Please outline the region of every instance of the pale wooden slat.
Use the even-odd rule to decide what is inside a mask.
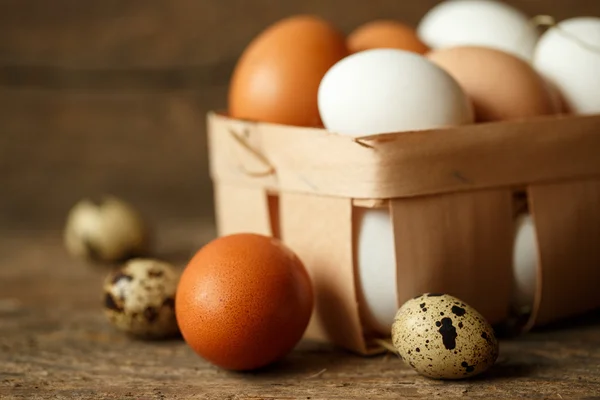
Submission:
[[[450,294],[462,299],[480,312],[492,323],[502,322],[508,316],[512,275],[511,266],[511,253],[513,236],[512,197],[510,191],[495,190],[469,193],[461,193],[411,199],[398,199],[390,202],[395,235],[399,305],[413,297],[425,292],[441,292]]]
[[[216,218],[218,234],[222,236],[237,233],[255,233],[270,236],[272,236],[272,232],[268,196],[262,189],[233,186],[224,184],[216,184],[214,189],[215,195],[215,202]]]
[[[357,143],[351,138],[318,129],[284,126],[274,124],[243,122],[211,113],[211,174],[220,181],[288,191],[295,191],[322,195],[369,199],[405,197],[503,187],[521,187],[527,184],[600,175],[600,158],[597,153],[600,146],[600,115],[549,117],[520,121],[471,125],[427,131],[393,133],[366,138]],[[240,171],[239,163],[256,163],[256,152],[260,153],[277,174],[250,176]],[[254,152],[241,153],[239,143],[228,134],[232,127],[239,131],[250,130]],[[232,150],[236,150],[236,158],[231,157]]]
[[[352,242],[352,205],[350,200],[289,193],[282,193],[280,198],[281,220],[281,230],[283,241],[298,254],[308,270],[312,280],[316,297],[313,315],[305,336],[311,339],[330,342],[360,353],[366,353],[367,350],[361,327],[356,289]]]
[[[529,188],[531,210],[536,228],[540,258],[540,270],[538,276],[542,283],[538,285],[531,323],[541,325],[568,316],[579,314],[600,306],[600,291],[598,286],[600,282],[600,180],[588,180],[544,185],[534,185]]]

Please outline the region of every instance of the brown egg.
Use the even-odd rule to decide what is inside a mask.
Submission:
[[[548,86],[542,77],[526,62],[517,57],[502,51],[489,48],[470,46],[465,46],[434,50],[426,55],[430,60],[447,71],[452,76],[456,79],[473,102],[477,122],[498,121],[525,118],[557,113],[556,105]]]
[[[562,94],[559,90],[554,83],[546,79],[544,79],[546,83],[555,111],[558,114],[566,114],[568,111],[565,104]]]
[[[290,352],[301,338],[308,324],[313,306],[313,293],[310,278],[300,259],[277,239],[259,235],[241,233],[216,239],[199,250],[189,263],[182,275],[177,289],[175,305],[177,320],[184,339],[195,352],[213,364],[230,370],[250,370],[265,366],[280,359]]]
[[[312,16],[296,16],[282,20],[268,28],[253,40],[246,49],[237,63],[230,83],[229,96],[229,115],[235,118],[245,119],[300,126],[317,126],[321,124],[317,103],[318,88],[322,78],[329,68],[348,54],[343,34],[325,20]]]
[[[353,53],[370,49],[381,48],[388,48],[399,49],[414,52],[419,54],[423,54],[429,51],[429,47],[422,42],[418,37],[416,31],[411,27],[396,21],[390,20],[376,20],[365,24],[354,30],[347,38],[347,45],[350,52]]]

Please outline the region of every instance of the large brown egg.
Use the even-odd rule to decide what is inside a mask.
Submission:
[[[485,122],[518,119],[558,113],[557,104],[550,89],[543,78],[528,63],[517,57],[502,51],[489,48],[470,46],[462,46],[435,50],[427,54],[428,59],[447,71],[450,75],[454,77],[473,102],[477,122]]]
[[[415,30],[409,26],[393,20],[375,20],[360,26],[351,33],[347,39],[347,45],[351,53],[378,48],[388,48],[404,50],[421,54],[425,53],[430,49],[419,38]]]
[[[229,95],[229,115],[236,118],[300,126],[321,126],[317,103],[318,87],[323,76],[336,62],[348,55],[344,35],[328,22],[317,17],[301,15],[284,19],[267,28],[249,44],[236,65],[230,84]]]
[[[277,239],[260,235],[243,233],[226,236],[216,239],[199,250],[184,270],[177,288],[175,306],[177,321],[184,339],[195,352],[208,361],[225,369],[238,370],[251,370],[265,366],[280,359],[289,353],[302,337],[311,316],[313,304],[313,292],[309,276],[300,259]]]

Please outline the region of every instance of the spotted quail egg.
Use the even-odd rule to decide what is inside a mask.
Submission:
[[[471,377],[483,372],[494,364],[498,356],[499,346],[491,326],[477,311],[459,299],[449,295],[427,293],[407,301],[397,312],[392,328],[392,338],[394,346],[404,361],[420,374],[430,378],[441,379],[459,379]]]
[[[142,338],[155,339],[173,336],[178,333],[178,327],[174,310],[174,299],[179,277],[171,265],[157,260],[137,258],[129,261],[121,268],[108,275],[104,283],[104,312],[109,321],[118,329],[134,336]]]
[[[143,256],[148,253],[149,243],[149,235],[148,228],[141,216],[132,206],[124,201],[113,196],[108,196],[98,202],[94,202],[88,199],[84,199],[75,204],[68,214],[64,234],[64,241],[68,252],[74,256],[89,260],[107,262],[123,261],[130,258]]]

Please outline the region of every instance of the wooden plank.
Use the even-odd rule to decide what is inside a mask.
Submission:
[[[248,41],[268,25],[291,14],[309,12],[324,16],[347,30],[366,19],[394,15],[416,21],[427,5],[435,4],[433,0],[423,1],[417,8],[408,2],[386,0],[371,5],[358,0],[343,3],[344,13],[339,12],[340,3],[313,0],[300,3],[257,0],[250,3],[242,0],[206,0],[199,2],[190,0],[160,1],[156,0],[123,2],[109,1],[88,5],[70,0],[58,0],[51,4],[38,0],[0,1],[0,53],[5,61],[12,64],[59,65],[99,68],[129,65],[151,67],[178,65],[206,65],[237,58]]]
[[[267,193],[263,190],[255,188],[232,186],[224,184],[215,184],[215,194],[216,216],[218,232],[220,236],[228,235],[236,233],[243,233],[250,232],[269,236],[273,235],[271,216],[270,205]]]
[[[492,323],[503,322],[508,315],[512,281],[511,263],[513,234],[512,195],[506,190],[486,191],[442,195],[411,199],[397,199],[390,202],[395,236],[399,305],[413,297],[426,292],[439,292],[451,294],[470,304]]]
[[[110,91],[123,92],[137,91],[146,92],[181,90],[190,90],[203,91],[207,88],[228,85],[229,79],[235,63],[234,59],[212,64],[189,66],[179,66],[160,68],[93,68],[63,67],[36,65],[2,65],[0,59],[0,87],[13,88],[82,91],[95,91],[106,92]]]
[[[555,184],[530,186],[529,190],[531,209],[536,228],[541,265],[537,278],[542,280],[537,286],[537,290],[532,323],[542,325],[564,317],[578,314],[600,307],[600,291],[598,287],[600,279],[600,180],[589,180]]]
[[[71,205],[84,196],[98,196],[108,192],[124,197],[140,207],[150,220],[155,221],[159,213],[170,212],[172,218],[198,215],[213,218],[212,189],[208,174],[205,114],[209,107],[222,101],[226,88],[211,88],[201,93],[185,92],[59,92],[39,90],[0,90],[0,222],[0,226],[15,229],[56,229],[62,227],[64,216]]]
[[[600,158],[596,155],[600,144],[600,115],[576,116],[546,116],[527,120],[468,125],[433,130],[388,133],[356,139],[322,129],[235,120],[219,113],[210,113],[211,174],[220,181],[235,184],[251,185],[267,189],[312,193],[323,196],[334,196],[367,199],[388,199],[497,188],[520,188],[528,184],[600,176]],[[250,176],[239,172],[239,155],[232,157],[232,152],[240,148],[239,141],[230,135],[231,130],[249,130],[253,141],[252,151],[246,151],[245,159],[256,159],[258,154],[275,173]]]
[[[204,0],[200,2],[192,0],[175,0],[166,2],[158,0],[107,1],[84,3],[73,0],[1,0],[0,5],[0,64],[27,65],[68,66],[78,68],[112,68],[116,66],[159,67],[178,65],[214,65],[237,58],[248,41],[270,23],[287,16],[299,13],[313,13],[329,19],[347,32],[362,23],[377,18],[398,18],[414,25],[438,0],[409,1],[385,0],[366,2],[359,0],[344,0],[288,2],[229,0]],[[582,15],[597,15],[597,3],[593,0],[548,0],[542,1],[512,0],[507,2],[520,8],[531,15],[550,14],[559,19]]]
[[[352,209],[351,199],[330,198],[291,193],[282,193],[280,197],[280,219],[282,240],[298,254],[308,270],[312,280],[315,294],[315,305],[312,317],[306,334],[307,338],[322,341],[329,341],[359,353],[366,353],[367,349],[362,331],[356,290],[353,248]]]
[[[510,340],[502,340],[500,358],[496,366],[480,379],[454,382],[440,382],[417,376],[395,356],[362,357],[328,346],[304,340],[283,362],[264,370],[246,374],[232,373],[215,368],[200,358],[181,340],[154,342],[133,340],[112,329],[100,311],[100,284],[105,272],[67,257],[58,233],[33,233],[18,235],[0,229],[0,265],[8,267],[0,268],[0,397],[4,399],[20,398],[187,399],[345,399],[349,400],[415,398],[419,399],[472,397],[489,399],[524,398],[592,398],[598,394],[598,378],[600,374],[600,313]],[[161,220],[160,242],[167,253],[178,250],[189,255],[213,235],[214,226],[202,225],[201,219],[171,221]]]

